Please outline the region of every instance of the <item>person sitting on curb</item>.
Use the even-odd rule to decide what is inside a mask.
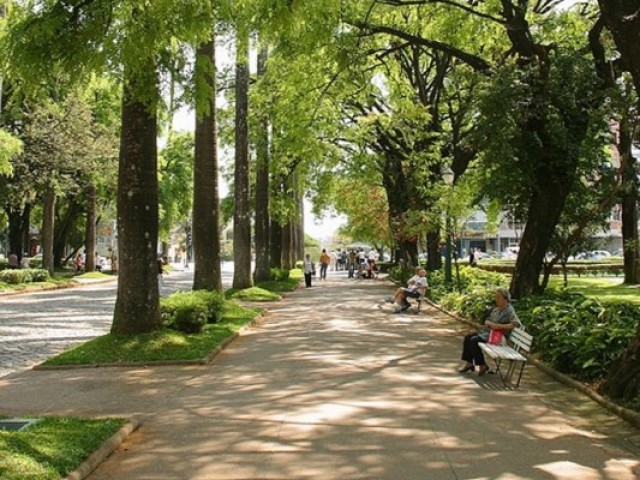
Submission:
[[[396,312],[406,311],[411,306],[407,300],[407,297],[414,298],[419,298],[425,294],[428,287],[425,269],[419,268],[417,274],[412,277],[408,282],[406,288],[399,288],[396,292],[394,298],[394,304],[396,307]]]

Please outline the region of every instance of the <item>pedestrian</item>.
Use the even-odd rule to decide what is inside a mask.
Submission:
[[[469,253],[469,264],[471,267],[475,267],[476,265],[475,254],[475,250],[474,248],[470,248]]]
[[[8,265],[9,269],[17,269],[19,268],[19,264],[18,257],[14,252],[11,252],[8,257]]]
[[[168,272],[165,272],[164,266],[166,263],[167,257],[158,257],[157,264],[157,269],[158,285],[159,293],[162,294],[162,289],[164,285],[163,276],[163,275]]]
[[[76,272],[80,273],[83,270],[84,266],[84,262],[83,257],[81,253],[77,253],[74,264]]]
[[[304,272],[305,284],[306,288],[312,287],[312,275],[315,275],[315,269],[313,261],[311,259],[310,254],[306,254],[303,267],[304,267]]]
[[[320,258],[320,279],[322,279],[326,280],[327,272],[328,267],[331,261],[331,257],[327,254],[326,249],[323,249]]]
[[[354,278],[354,272],[357,260],[357,256],[356,252],[352,249],[349,253],[348,260],[348,278]]]

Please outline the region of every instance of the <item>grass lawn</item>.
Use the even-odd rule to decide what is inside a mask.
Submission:
[[[300,282],[299,279],[293,278],[288,278],[290,279],[279,281],[271,280],[269,281],[258,283],[257,286],[265,290],[273,292],[288,292],[296,290],[298,287]]]
[[[27,283],[11,284],[3,282],[0,282],[0,291],[17,291],[40,290],[47,288],[57,287],[55,286],[73,285],[74,281],[66,277],[56,277],[52,278],[45,282],[31,282]]]
[[[4,480],[59,480],[64,478],[77,467],[106,440],[119,430],[127,421],[120,419],[109,419],[87,420],[64,418],[46,418],[41,421],[19,432],[0,431],[0,477]]]
[[[640,288],[636,286],[629,286],[622,284],[623,280],[619,277],[580,277],[570,276],[568,279],[568,289],[582,293],[587,296],[597,298],[604,302],[624,301],[640,305]],[[557,276],[550,277],[549,286],[559,288],[563,285],[561,277]]]
[[[282,299],[282,296],[269,290],[258,287],[253,287],[240,290],[231,289],[226,291],[225,293],[228,298],[236,300],[253,301],[277,301]]]
[[[79,346],[47,360],[44,365],[52,366],[139,362],[195,360],[202,359],[208,355],[222,342],[259,315],[263,310],[252,308],[244,308],[228,301],[223,308],[222,319],[219,323],[206,325],[203,333],[190,335],[175,330],[165,329],[146,334],[131,336],[123,336],[108,334],[94,339]]]
[[[73,278],[82,279],[105,279],[114,278],[114,276],[112,275],[108,275],[101,272],[93,271],[95,272],[90,272],[84,273]]]

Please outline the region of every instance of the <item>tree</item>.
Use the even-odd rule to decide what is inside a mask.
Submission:
[[[251,225],[249,171],[248,94],[249,80],[249,70],[248,59],[249,40],[248,35],[239,29],[236,40],[235,119],[235,157],[234,180],[234,214],[233,218],[234,246],[234,269],[233,288],[240,289],[248,288],[252,286],[251,269]]]
[[[269,211],[270,189],[270,165],[268,112],[262,111],[258,122],[256,136],[256,175],[255,198],[255,246],[256,258],[255,283],[270,280],[270,257],[269,253],[270,224]],[[258,78],[264,78],[266,71],[266,65],[268,57],[268,46],[262,43],[258,57]]]
[[[215,34],[212,28],[210,39],[200,45],[197,52],[196,67],[196,147],[194,177],[193,224],[193,241],[195,260],[194,282],[193,286],[194,290],[201,289],[222,291],[220,257],[220,226],[216,124],[216,93]]]

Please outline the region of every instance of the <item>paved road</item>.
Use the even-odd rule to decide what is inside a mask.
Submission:
[[[95,283],[69,289],[40,292],[4,297],[0,297],[0,378],[14,372],[24,370],[32,367],[80,342],[84,342],[109,331],[116,297],[117,281],[110,281],[106,283]],[[165,276],[165,284],[162,290],[163,296],[177,290],[188,290],[192,283],[193,269],[185,270],[176,270]],[[223,271],[223,284],[228,288],[232,279],[232,270],[228,265]]]

